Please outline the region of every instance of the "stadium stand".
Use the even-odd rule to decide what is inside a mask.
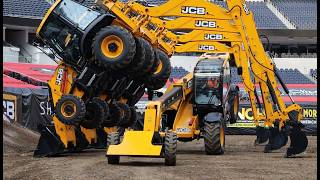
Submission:
[[[310,69],[310,73],[309,74],[313,79],[317,80],[317,69]]]
[[[49,10],[50,5],[47,1],[43,0],[18,0],[3,0],[3,16],[26,16],[39,17],[43,17],[47,10],[48,8]]]
[[[286,27],[276,15],[268,8],[264,2],[256,2],[252,1],[254,2],[247,2],[249,6],[249,8],[253,11],[256,24],[257,28],[262,29],[287,29]],[[267,22],[269,23],[266,23]]]
[[[273,4],[278,8],[280,12],[284,15],[296,25],[298,29],[317,29],[317,1],[315,0],[272,0]]]
[[[188,73],[190,73],[182,67],[172,67],[172,68],[171,72],[170,77],[175,78],[181,78],[187,74]]]

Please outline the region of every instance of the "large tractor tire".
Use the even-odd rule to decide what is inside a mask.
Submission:
[[[128,69],[132,74],[134,76],[139,72],[143,70],[143,66],[146,60],[146,51],[144,43],[145,43],[143,38],[139,37],[137,37],[136,39],[135,37],[136,51],[135,55],[133,59],[133,60],[128,67],[130,68]]]
[[[116,117],[119,119],[118,126],[126,128],[126,126],[130,121],[131,116],[131,112],[130,107],[126,104],[120,102],[116,102],[116,103],[119,108],[119,109],[118,113]]]
[[[153,48],[149,42],[144,39],[143,40],[143,45],[146,52],[146,55],[145,60],[143,64],[141,69],[141,73],[139,74],[149,75],[152,71],[152,67],[154,63],[155,59],[155,53],[153,49]]]
[[[130,107],[130,117],[129,121],[126,121],[128,122],[124,123],[122,127],[126,128],[129,127],[133,126],[136,122],[137,120],[137,113],[135,109],[135,107]]]
[[[75,125],[81,122],[85,116],[86,108],[85,104],[82,99],[73,95],[69,94],[70,95],[63,95],[58,101],[55,108],[55,113],[58,119],[58,120],[67,125]]]
[[[164,151],[165,165],[170,166],[175,166],[176,164],[176,160],[177,142],[177,134],[173,132],[168,132],[165,134],[164,147]]]
[[[204,127],[204,133],[203,135],[204,139],[205,149],[206,154],[211,155],[220,155],[224,153],[225,141],[225,130],[224,125],[220,122],[205,122]]]
[[[109,109],[108,104],[104,101],[96,97],[94,98],[86,104],[86,112],[85,119],[79,124],[83,127],[87,129],[93,129],[98,127],[107,116],[109,116]]]
[[[107,149],[108,149],[110,145],[116,145],[120,143],[120,137],[118,132],[114,132],[107,135]],[[120,160],[120,156],[115,155],[109,156],[107,155],[108,164],[119,164]]]
[[[115,70],[122,69],[126,67],[130,64],[134,57],[136,50],[136,46],[134,38],[130,32],[126,29],[122,27],[114,25],[112,25],[101,29],[96,35],[93,41],[92,46],[92,51],[95,59],[97,60],[107,68],[111,68]]]
[[[152,90],[157,90],[163,87],[166,83],[170,75],[171,71],[171,66],[169,58],[163,51],[156,49],[155,52],[156,53],[156,57],[153,68],[154,68],[152,72],[153,72],[146,80],[146,87]]]
[[[239,89],[238,87],[233,85],[232,87],[231,85],[230,92],[230,96],[231,96],[229,100],[230,109],[229,110],[230,124],[236,123],[238,119],[239,105],[240,100],[239,95]]]

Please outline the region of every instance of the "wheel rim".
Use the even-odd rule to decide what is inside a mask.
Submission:
[[[220,127],[220,142],[221,146],[224,146],[225,137],[224,128],[222,127]]]
[[[155,72],[154,73],[154,74],[158,74],[162,69],[162,65],[163,66],[161,59],[160,61]]]
[[[111,58],[115,58],[119,56],[120,56],[123,51],[124,47],[122,39],[114,35],[112,35],[105,37],[102,41],[101,46],[101,50],[104,55],[105,56]]]
[[[76,113],[76,105],[71,101],[67,101],[63,103],[60,110],[61,110],[61,113],[64,117],[69,118],[75,115]]]

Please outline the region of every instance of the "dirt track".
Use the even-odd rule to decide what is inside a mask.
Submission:
[[[226,151],[224,155],[220,156],[212,156],[204,155],[202,140],[178,144],[177,166],[173,167],[168,167],[164,166],[164,160],[159,158],[152,158],[122,157],[120,161],[120,165],[108,165],[105,158],[105,154],[104,150],[90,150],[80,153],[69,154],[66,156],[51,158],[33,158],[31,150],[36,146],[36,135],[25,130],[8,124],[4,124],[4,160],[3,164],[4,168],[4,179],[110,179],[139,179],[143,180],[156,179],[179,179],[183,180],[192,179],[262,179],[316,179],[317,137],[313,136],[309,136],[309,145],[305,153],[296,158],[286,159],[282,157],[285,151],[285,148],[269,154],[264,154],[262,146],[253,147],[254,136],[226,136]],[[18,133],[12,133],[13,130]],[[16,134],[24,134],[19,136]]]

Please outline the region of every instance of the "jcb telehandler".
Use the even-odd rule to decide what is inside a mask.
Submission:
[[[269,141],[265,148],[265,153],[281,148],[288,142],[288,133],[292,142],[285,155],[286,158],[302,152],[306,149],[308,142],[305,134],[301,129],[302,109],[291,97],[287,88],[281,79],[272,60],[265,52],[256,29],[252,12],[248,8],[244,0],[227,0],[228,10],[207,1],[201,0],[197,1],[191,0],[172,0],[155,7],[150,7],[137,2],[129,2],[125,4],[110,0],[101,0],[102,7],[111,11],[118,17],[132,18],[146,16],[155,21],[161,21],[167,30],[166,37],[174,41],[174,52],[205,52],[226,53],[230,54],[229,62],[230,66],[236,67],[239,75],[241,75],[245,89],[249,93],[250,101],[257,130],[257,138],[256,143],[261,143]],[[146,156],[165,157],[165,165],[175,165],[177,140],[191,140],[198,136],[201,131],[205,134],[206,152],[220,152],[224,142],[224,121],[235,114],[222,110],[220,114],[215,110],[209,108],[210,103],[227,107],[237,102],[229,103],[223,98],[219,98],[219,92],[207,90],[203,94],[197,84],[201,84],[197,75],[207,77],[217,77],[213,74],[199,73],[200,65],[205,63],[208,69],[216,67],[214,62],[210,63],[205,61],[200,61],[196,68],[192,78],[192,73],[185,77],[178,83],[172,85],[163,96],[157,100],[149,102],[145,110],[144,125],[143,131],[125,131],[122,142],[120,142],[118,133],[109,133],[108,140],[107,158],[109,163],[119,163],[120,155],[139,156]],[[287,107],[281,98],[277,79],[292,101],[291,105]],[[128,16],[126,12],[135,12],[133,16]],[[208,122],[219,122],[219,124],[208,125]],[[257,106],[263,113],[257,114]],[[164,113],[169,118],[161,118]],[[256,92],[260,87],[261,95]],[[250,77],[250,70],[253,74],[253,78]],[[195,79],[193,85],[191,79]],[[217,138],[217,134],[222,137]],[[210,96],[209,100],[205,97]],[[259,124],[261,120],[263,124]]]

